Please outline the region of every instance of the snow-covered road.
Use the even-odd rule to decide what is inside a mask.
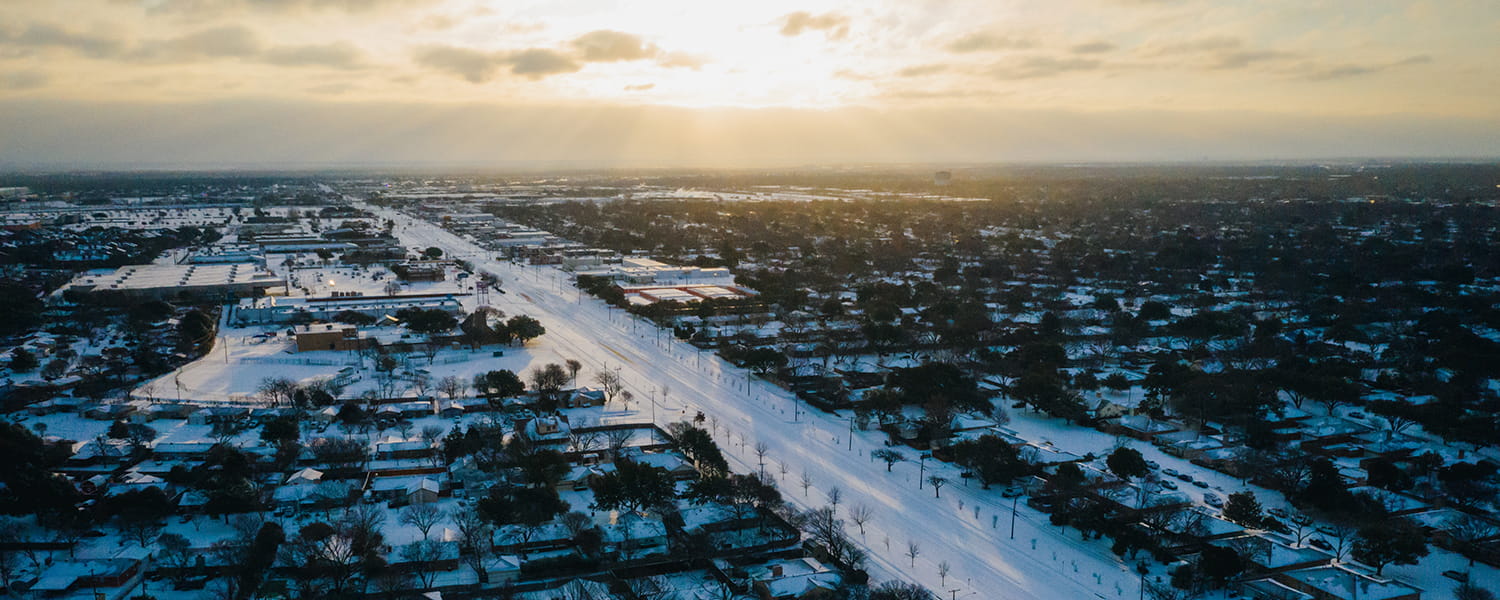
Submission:
[[[408,246],[444,248],[448,255],[470,259],[477,269],[499,276],[507,293],[491,295],[491,304],[509,314],[530,314],[545,324],[548,341],[566,350],[585,365],[584,373],[617,369],[635,395],[638,414],[664,424],[688,418],[700,410],[717,421],[717,438],[736,471],[755,472],[759,464],[754,448],[758,441],[768,446],[765,471],[776,477],[787,500],[804,507],[827,506],[830,490],[840,489],[843,499],[838,508],[852,537],[869,551],[871,576],[876,580],[899,578],[922,584],[945,598],[1037,599],[1138,597],[1139,576],[1098,542],[1080,542],[1075,531],[1046,525],[1046,516],[1020,504],[1014,539],[1010,539],[1011,501],[966,485],[951,465],[926,460],[927,474],[939,473],[951,481],[936,499],[930,485],[918,489],[918,463],[899,463],[891,473],[868,453],[885,446],[880,432],[857,432],[851,441],[848,416],[794,408],[796,400],[790,393],[747,376],[747,372],[671,337],[654,326],[578,293],[556,269],[514,265],[430,223],[367,206],[398,223],[395,234]],[[862,536],[847,516],[848,507],[863,504],[874,510]],[[804,495],[800,481],[805,471],[813,484]],[[909,541],[921,547],[914,561],[908,554]],[[938,564],[948,562],[951,572],[941,578]]]

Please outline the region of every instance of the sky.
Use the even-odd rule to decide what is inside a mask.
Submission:
[[[490,165],[539,162],[630,165],[749,166],[814,163],[911,162],[1296,160],[1326,158],[1500,158],[1500,5],[1492,0],[758,0],[754,2],[631,0],[11,0],[0,3],[0,164],[25,166]]]

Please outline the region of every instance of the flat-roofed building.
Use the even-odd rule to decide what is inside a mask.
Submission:
[[[260,296],[272,288],[285,286],[282,279],[253,263],[227,263],[229,264],[185,265],[158,264],[125,266],[110,272],[88,272],[80,275],[70,284],[70,288],[103,302],[136,302],[146,300],[223,300],[231,298]]]

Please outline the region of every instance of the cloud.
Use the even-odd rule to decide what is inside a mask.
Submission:
[[[318,66],[339,69],[358,69],[365,66],[364,55],[358,48],[347,42],[336,42],[327,44],[317,45],[282,46],[269,49],[265,52],[263,58],[266,63],[282,66]]]
[[[1293,59],[1299,57],[1297,53],[1271,49],[1257,49],[1248,47],[1241,38],[1229,36],[1212,36],[1147,47],[1141,52],[1146,56],[1155,58],[1168,57],[1185,57],[1200,68],[1212,70],[1231,70],[1242,69],[1263,63]]]
[[[352,13],[373,13],[394,8],[435,4],[440,0],[154,0],[147,2],[130,1],[145,5],[148,14],[188,14],[198,18],[238,11],[253,10],[264,12],[289,13],[319,11],[334,11]],[[115,0],[121,4],[127,0]]]
[[[1364,64],[1348,63],[1330,66],[1321,66],[1305,65],[1302,69],[1299,78],[1311,81],[1329,81],[1373,74],[1401,67],[1432,63],[1432,58],[1428,55],[1416,55],[1403,59],[1385,63],[1368,63]]]
[[[817,15],[804,11],[799,11],[788,14],[781,18],[782,27],[779,32],[785,36],[797,36],[810,31],[823,31],[829,39],[840,39],[847,35],[849,21],[848,17],[833,12]]]
[[[658,56],[657,60],[657,64],[663,67],[674,68],[682,68],[697,69],[705,63],[704,59],[698,56],[682,52],[665,52]]]
[[[898,71],[898,75],[902,77],[919,77],[941,73],[947,71],[950,67],[945,64],[924,64],[905,68]]]
[[[653,83],[644,84],[628,85],[624,87],[624,90],[633,92],[636,91],[647,91],[653,89],[656,85]]]
[[[509,52],[488,52],[452,46],[426,46],[415,50],[414,58],[419,65],[460,77],[472,83],[483,83],[493,79],[502,68],[508,68],[511,73],[535,80],[554,74],[577,72],[582,66],[572,58],[558,51],[538,48]]]
[[[660,48],[645,42],[638,36],[623,32],[608,30],[597,30],[585,34],[571,41],[571,45],[581,52],[582,60],[592,62],[632,61],[653,58],[661,54]]]
[[[1081,58],[1060,58],[1048,56],[1033,56],[1016,61],[997,65],[990,70],[990,74],[996,78],[1008,80],[1047,78],[1074,72],[1098,70],[1102,65],[1101,61]]]
[[[1019,49],[1032,48],[1035,44],[1030,40],[980,31],[968,34],[950,43],[946,47],[948,51],[955,53],[967,53],[998,50]]]
[[[1244,47],[1244,41],[1238,37],[1228,36],[1208,36],[1177,42],[1156,45],[1146,48],[1145,53],[1150,56],[1163,56],[1190,53],[1198,53],[1238,49]]]
[[[50,79],[45,73],[38,71],[17,71],[13,72],[0,73],[0,92],[11,91],[21,91],[39,88],[45,86]]]
[[[1211,55],[1207,68],[1224,70],[1245,68],[1258,63],[1294,58],[1295,54],[1288,52],[1272,50],[1236,50],[1220,52]]]
[[[539,79],[548,75],[575,72],[582,67],[570,57],[557,51],[548,49],[527,49],[505,55],[503,62],[511,67],[511,72],[515,74],[525,76],[531,79]]]
[[[1113,50],[1117,48],[1114,44],[1100,41],[1074,45],[1070,49],[1073,53],[1080,54],[1092,54],[1105,53]]]
[[[472,83],[482,83],[491,79],[504,64],[500,54],[450,46],[429,46],[418,49],[414,55],[415,61],[420,65],[442,72],[458,76]]]
[[[123,60],[159,63],[182,63],[221,59],[238,59],[282,66],[319,66],[343,69],[352,69],[364,66],[364,54],[349,42],[337,42],[325,44],[266,47],[254,31],[242,25],[229,25],[206,29],[170,38],[147,40],[132,45],[113,37],[75,32],[49,24],[38,23],[12,35],[0,31],[0,44],[24,49],[51,48],[69,49],[90,58],[105,60]]]
[[[130,53],[132,58],[161,62],[188,62],[204,59],[227,58],[254,58],[263,51],[262,45],[255,33],[246,27],[235,25],[211,28],[174,38],[145,42]]]
[[[55,25],[43,23],[34,23],[18,33],[0,32],[0,43],[26,49],[55,48],[69,49],[91,57],[100,58],[115,56],[125,48],[124,40],[106,35],[74,32]]]

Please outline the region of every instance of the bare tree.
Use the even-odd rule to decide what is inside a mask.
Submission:
[[[449,375],[440,379],[437,384],[437,390],[451,400],[456,400],[465,394],[469,386],[462,377]]]
[[[587,515],[574,510],[563,515],[558,520],[568,532],[571,539],[575,539],[584,532],[594,528],[593,520]]]
[[[626,585],[632,597],[641,600],[668,600],[676,597],[676,593],[668,579],[660,575],[654,575],[626,580]]]
[[[441,543],[425,538],[402,546],[400,554],[403,559],[412,565],[412,569],[421,583],[423,588],[431,587],[436,577],[436,562],[442,559],[443,549]]]
[[[1346,559],[1353,548],[1354,543],[1356,539],[1357,529],[1351,525],[1342,523],[1336,523],[1331,525],[1329,530],[1333,539],[1333,544],[1335,558],[1341,561]]]
[[[1474,565],[1479,543],[1497,536],[1497,528],[1484,520],[1468,514],[1460,514],[1460,516],[1452,518],[1446,521],[1443,526],[1444,531],[1454,543],[1456,549],[1468,559],[1470,568]]]
[[[800,483],[805,497],[807,494],[809,489],[813,483],[811,476],[805,469],[801,474]]]
[[[920,555],[921,551],[920,545],[915,541],[913,540],[908,542],[906,554],[911,560],[911,566],[915,567],[915,559]]]
[[[935,492],[935,497],[940,499],[940,489],[949,481],[945,478],[937,475],[932,475],[927,477],[927,482],[932,486]]]
[[[828,489],[826,493],[828,501],[835,513],[842,499],[842,490],[836,486]]]
[[[599,384],[604,394],[606,403],[613,402],[624,390],[624,386],[618,373],[611,371],[606,370],[595,373],[594,381]]]
[[[894,464],[906,460],[901,453],[894,450],[886,449],[879,449],[871,452],[871,456],[875,459],[880,460],[886,463],[888,472],[891,472]]]
[[[848,518],[858,527],[862,538],[865,534],[865,525],[873,515],[873,511],[867,506],[863,504],[857,504],[850,507],[848,511]]]
[[[416,527],[421,533],[425,541],[428,537],[429,531],[447,516],[441,509],[430,503],[418,503],[409,506],[402,510],[399,519],[400,523]]]
[[[268,377],[261,380],[257,387],[257,393],[269,404],[273,406],[292,406],[299,387],[296,381],[283,377]]]
[[[485,564],[492,551],[493,531],[491,524],[472,507],[466,507],[453,512],[452,520],[459,533],[460,556],[476,574],[481,582],[485,582],[487,578]]]
[[[121,533],[125,538],[137,543],[142,549],[152,545],[161,534],[163,529],[161,525],[153,520],[137,519],[128,519],[120,522],[119,527]]]
[[[618,457],[623,449],[624,449],[634,436],[634,432],[629,429],[612,429],[604,432],[604,434],[608,448],[612,456]]]
[[[764,474],[765,466],[765,459],[770,447],[765,441],[757,441],[753,448],[759,462],[759,470]]]
[[[1305,542],[1312,532],[1314,523],[1313,519],[1301,513],[1296,513],[1288,516],[1287,523],[1290,532],[1293,534],[1296,546],[1300,546]]]
[[[576,359],[567,359],[564,364],[569,372],[572,382],[575,387],[577,386],[577,375],[582,367],[582,363]]]
[[[938,562],[937,571],[940,577],[940,586],[946,586],[946,578],[951,572],[951,565],[946,560]]]
[[[1485,588],[1480,587],[1475,583],[1469,580],[1465,580],[1453,590],[1453,596],[1454,600],[1495,600],[1496,596],[1495,593]]]
[[[580,431],[581,426],[575,426],[575,428],[569,430],[569,441],[568,448],[569,452],[582,452],[592,450],[601,438],[601,432],[596,430]]]

